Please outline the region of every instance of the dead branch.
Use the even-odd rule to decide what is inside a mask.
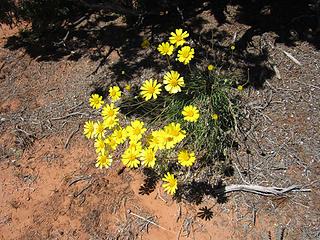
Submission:
[[[50,119],[53,120],[60,120],[73,116],[77,115],[81,115],[88,116],[88,114],[87,113],[77,112],[73,112],[75,113],[71,113],[61,117],[55,117]]]
[[[69,136],[65,143],[64,147],[66,150],[68,146],[71,139],[74,135],[74,134],[78,132],[80,128],[80,123],[77,128],[73,131],[72,132]]]
[[[311,189],[305,189],[300,186],[296,185],[293,185],[286,188],[272,187],[268,187],[257,185],[230,185],[220,189],[216,190],[216,193],[220,195],[233,192],[247,192],[260,195],[267,196],[282,196],[287,193],[292,192],[311,192]]]

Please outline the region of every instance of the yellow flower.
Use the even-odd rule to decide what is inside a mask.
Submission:
[[[105,139],[105,143],[111,150],[115,150],[117,148],[118,144],[116,141],[116,140],[112,135],[110,136],[109,137]]]
[[[178,161],[181,165],[185,167],[189,167],[193,165],[196,159],[195,156],[194,152],[188,152],[187,150],[183,150],[178,153]]]
[[[151,80],[146,80],[143,84],[140,89],[141,89],[140,95],[141,94],[145,99],[145,101],[147,101],[151,99],[151,98],[156,99],[157,97],[157,95],[159,95],[161,91],[161,84],[157,83],[157,80],[155,80],[149,79]]]
[[[96,162],[95,166],[101,169],[104,168],[102,167],[108,168],[110,167],[112,162],[112,158],[111,155],[103,154],[99,154],[97,158],[97,162]]]
[[[212,119],[216,121],[218,120],[219,116],[219,115],[215,113],[211,115]]]
[[[237,90],[240,91],[244,90],[243,89],[243,87],[244,86],[241,85],[237,86]]]
[[[161,136],[165,134],[163,130],[156,130],[158,131],[153,131],[151,134],[150,138],[148,142],[149,146],[149,148],[153,148],[154,150],[163,149],[165,148],[164,141],[162,141],[163,137]]]
[[[122,163],[127,167],[131,168],[135,168],[139,166],[140,162],[138,159],[140,152],[135,149],[131,148],[129,148],[123,153],[122,158]]]
[[[185,38],[189,37],[189,33],[186,31],[182,32],[184,31],[181,29],[176,29],[175,32],[171,32],[171,37],[169,39],[171,44],[176,44],[177,48],[178,46],[182,46],[186,41]]]
[[[122,75],[125,75],[125,71],[123,69],[121,72]]]
[[[89,139],[93,138],[94,136],[94,122],[89,120],[90,121],[85,122],[84,129],[85,130],[83,132],[85,136]]]
[[[99,138],[104,137],[105,132],[106,130],[105,131],[105,126],[103,122],[97,121],[98,122],[94,123],[94,129],[93,133],[96,138]]]
[[[115,108],[114,104],[112,102],[111,104],[107,104],[102,108],[102,112],[101,113],[102,117],[107,118],[112,117],[116,117],[117,113],[118,115],[119,109],[120,108]]]
[[[211,64],[209,64],[207,68],[208,68],[209,71],[213,71],[215,68],[216,67]]]
[[[128,83],[125,87],[125,88],[129,93],[131,90],[131,85],[129,84]]]
[[[105,128],[112,129],[118,125],[119,121],[120,120],[115,117],[105,117],[103,120],[103,124]]]
[[[112,86],[114,87],[110,87],[109,90],[109,95],[112,101],[116,101],[120,99],[121,95],[121,92],[119,87],[117,86]]]
[[[170,123],[170,124],[164,127],[165,132],[171,136],[172,136],[174,140],[174,144],[181,142],[186,136],[186,131],[181,129],[181,125],[178,123]]]
[[[92,94],[89,100],[90,106],[94,109],[99,109],[104,103],[103,99],[102,101],[102,96],[100,96],[97,94]]]
[[[141,46],[144,50],[145,49],[150,47],[150,43],[148,39],[143,39],[142,44],[141,42]]]
[[[172,44],[171,46],[168,42],[164,42],[160,44],[159,45],[157,49],[160,53],[162,55],[170,55],[168,56],[172,55],[174,48]]]
[[[139,141],[142,137],[143,134],[146,130],[147,129],[143,127],[144,125],[144,123],[138,120],[134,120],[133,122],[132,120],[130,125],[126,127],[126,130],[128,134],[130,141],[134,142]]]
[[[104,140],[101,138],[97,138],[95,141],[94,146],[97,154],[98,153],[104,154],[106,152],[106,148]]]
[[[175,146],[176,142],[175,137],[170,134],[166,131],[164,130],[160,130],[159,136],[159,140],[161,144],[160,146],[159,144],[159,149],[165,149],[163,148],[169,149],[173,148]]]
[[[121,144],[124,143],[127,137],[127,131],[124,129],[120,127],[118,129],[114,130],[114,133],[113,131],[112,136],[115,140],[117,144]]]
[[[230,49],[233,51],[234,49],[235,51],[235,45],[231,45]]]
[[[178,56],[177,54],[178,60],[179,61],[185,64],[185,65],[189,63],[190,61],[194,56],[194,49],[189,46],[186,46],[182,47],[178,52]]]
[[[140,141],[136,142],[131,141],[128,148],[129,150],[129,148],[134,150],[140,153],[142,150],[142,145]]]
[[[162,83],[166,84],[165,88],[170,94],[174,94],[181,91],[181,87],[185,86],[183,77],[180,77],[180,74],[176,71],[169,71],[171,72],[167,72],[164,76],[164,82]]]
[[[156,159],[155,155],[155,151],[151,148],[146,148],[148,149],[143,149],[140,155],[140,160],[142,161],[142,165],[146,166],[147,167],[153,168],[155,165]]]
[[[191,105],[187,106],[186,105],[183,109],[182,114],[184,116],[184,120],[191,122],[196,122],[198,119],[200,115],[198,109],[195,107]]]
[[[167,193],[171,195],[175,194],[176,191],[178,187],[177,186],[177,181],[174,176],[172,173],[171,175],[168,171],[167,175],[166,173],[162,179],[162,180],[167,183],[163,183],[162,186]]]

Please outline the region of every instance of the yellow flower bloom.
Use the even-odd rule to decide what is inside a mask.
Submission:
[[[115,140],[117,144],[121,144],[124,143],[127,137],[127,131],[124,129],[120,127],[118,129],[114,130],[114,133],[113,131],[112,136]]]
[[[97,154],[98,153],[104,154],[106,152],[106,148],[105,144],[104,139],[100,138],[97,138],[95,141],[94,146]]]
[[[97,158],[97,162],[96,162],[95,166],[101,169],[104,168],[102,167],[108,168],[110,167],[112,162],[112,158],[111,155],[105,154],[99,154]]]
[[[185,64],[185,65],[189,63],[190,61],[194,56],[194,49],[189,46],[186,46],[182,47],[178,52],[178,56],[177,54],[178,60],[179,61]]]
[[[90,121],[85,122],[84,129],[83,134],[84,132],[84,134],[88,139],[92,139],[94,136],[94,122],[89,120]]]
[[[178,187],[177,186],[177,181],[174,176],[172,173],[171,175],[168,171],[167,175],[166,173],[162,179],[165,183],[162,184],[162,186],[167,193],[171,195],[174,195]]]
[[[96,138],[100,138],[105,136],[104,135],[106,131],[105,128],[106,130],[106,128],[103,122],[97,121],[98,122],[94,123],[94,129],[93,133]]]
[[[128,83],[125,87],[125,88],[129,93],[131,90],[131,85],[129,84]]]
[[[174,48],[172,44],[171,46],[168,42],[164,42],[160,44],[159,45],[157,49],[160,53],[162,55],[170,55],[168,56],[172,55]]]
[[[148,39],[143,39],[142,44],[141,42],[141,46],[144,50],[145,49],[150,47],[150,43]]]
[[[233,49],[234,51],[236,47],[234,46],[236,45],[231,45],[230,49],[233,51]]]
[[[102,96],[100,96],[97,94],[92,94],[89,100],[89,102],[90,106],[94,109],[99,109],[104,103],[103,99],[102,101]]]
[[[241,85],[237,86],[237,90],[240,91],[244,90],[243,89],[243,87],[244,86]]]
[[[154,150],[151,148],[146,148],[148,149],[143,149],[140,155],[140,160],[142,161],[142,165],[146,166],[147,167],[153,168],[155,165],[156,159],[155,154],[156,154]]]
[[[115,117],[107,117],[105,118],[104,119],[103,123],[105,127],[105,128],[112,129],[116,126],[118,125],[119,119],[118,119]]]
[[[195,156],[194,152],[188,152],[187,150],[183,150],[178,153],[178,161],[181,165],[185,167],[189,167],[193,165],[196,159]]]
[[[117,86],[112,86],[114,87],[110,87],[109,90],[109,95],[112,101],[116,101],[120,99],[121,95],[121,92],[119,87]]]
[[[169,71],[171,72],[167,72],[164,76],[164,82],[162,83],[166,84],[165,88],[170,94],[174,94],[181,91],[181,87],[185,86],[183,77],[180,77],[180,74],[176,71]]]
[[[210,65],[207,66],[209,67],[207,67],[209,71],[211,71],[215,70],[215,65],[214,67],[211,63]]]
[[[176,44],[177,48],[178,46],[182,46],[186,41],[185,38],[189,37],[189,33],[186,31],[182,32],[184,31],[181,29],[176,29],[175,32],[171,32],[171,37],[169,39],[171,44]]]
[[[105,139],[105,143],[111,150],[115,150],[117,148],[118,144],[116,141],[116,140],[111,134],[109,137]]]
[[[151,99],[151,98],[156,99],[157,97],[157,95],[159,95],[161,91],[161,84],[157,83],[157,80],[155,80],[149,79],[151,80],[146,80],[143,84],[140,89],[141,89],[140,95],[141,94],[145,99],[145,101],[147,101]]]
[[[153,131],[151,134],[150,138],[148,142],[149,146],[149,148],[153,148],[154,150],[163,149],[165,148],[164,141],[162,141],[163,137],[161,136],[165,134],[163,130],[156,130],[158,131]]]
[[[181,125],[178,123],[170,123],[170,124],[164,127],[165,132],[171,136],[172,136],[174,140],[174,144],[181,142],[186,136],[186,131],[181,129]]]
[[[140,141],[136,142],[131,141],[128,148],[129,150],[129,148],[134,150],[140,153],[142,150],[142,143]]]
[[[107,117],[105,118],[112,117],[116,117],[117,113],[118,115],[119,109],[120,108],[115,108],[114,104],[112,102],[111,104],[107,104],[102,108],[102,112],[101,113],[102,117]]]
[[[142,137],[143,134],[146,130],[147,129],[143,127],[145,123],[138,120],[134,120],[133,122],[132,120],[130,125],[126,127],[126,130],[128,134],[130,141],[135,142],[139,141]]]
[[[219,116],[219,115],[215,113],[211,115],[212,119],[216,121],[218,120]]]
[[[129,148],[123,153],[122,158],[122,163],[127,167],[131,168],[135,168],[139,166],[140,162],[138,159],[140,152],[132,148]]]
[[[195,107],[191,105],[187,106],[186,105],[183,109],[182,114],[184,116],[184,120],[191,122],[196,122],[198,119],[200,115],[198,109]]]

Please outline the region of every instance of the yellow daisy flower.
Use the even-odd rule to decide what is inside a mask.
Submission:
[[[231,45],[230,49],[233,51],[234,51],[236,47],[234,46],[236,45]]]
[[[237,90],[240,91],[244,90],[243,89],[243,87],[244,86],[241,85],[237,86]]]
[[[99,109],[104,103],[103,99],[102,101],[102,96],[100,96],[97,94],[92,94],[89,100],[89,102],[90,106],[94,109]]]
[[[181,129],[181,125],[178,123],[170,123],[170,124],[164,127],[165,132],[171,136],[172,136],[174,140],[174,144],[181,142],[186,136],[186,131]]]
[[[118,145],[115,138],[111,135],[110,137],[109,135],[109,137],[105,139],[105,143],[111,150],[115,150],[116,149]]]
[[[213,71],[215,68],[216,67],[211,64],[209,64],[207,68],[209,71]]]
[[[110,87],[109,90],[109,95],[112,101],[116,101],[120,99],[121,95],[121,92],[119,87],[117,86],[112,86],[114,87]]]
[[[142,161],[142,165],[145,165],[143,166],[152,168],[155,166],[156,158],[155,156],[156,152],[151,148],[146,148],[148,149],[143,149],[140,154],[140,160]]]
[[[199,112],[199,110],[195,107],[191,105],[187,106],[186,105],[183,109],[182,114],[184,116],[184,120],[191,122],[196,122],[198,119],[200,115]]]
[[[107,117],[105,118],[112,117],[116,117],[119,111],[119,108],[115,108],[114,104],[112,102],[111,104],[107,104],[102,108],[102,112],[101,113],[102,117]]]
[[[172,55],[174,48],[174,47],[172,44],[171,46],[169,42],[164,42],[160,44],[159,45],[157,49],[160,53],[162,55],[170,55],[168,56]]]
[[[142,44],[141,42],[141,46],[144,50],[145,49],[150,47],[150,43],[148,39],[143,39]]]
[[[190,61],[194,56],[194,49],[189,46],[186,46],[182,47],[178,52],[178,56],[177,54],[178,60],[179,61],[185,64],[185,65],[189,63]]]
[[[117,144],[121,144],[124,143],[127,137],[127,131],[124,129],[120,127],[118,129],[114,130],[114,133],[113,131],[112,136],[115,140]]]
[[[149,146],[149,148],[153,148],[154,150],[163,149],[165,148],[164,141],[162,141],[163,139],[163,137],[161,137],[165,134],[163,130],[152,131],[150,138],[148,142]]]
[[[157,99],[157,95],[159,95],[161,91],[161,86],[163,86],[159,83],[157,83],[157,80],[155,80],[149,79],[151,80],[146,80],[141,87],[141,91],[140,93],[145,100],[146,101],[150,100],[151,98],[156,99]]]
[[[219,116],[219,115],[215,113],[211,115],[212,119],[216,121],[218,120]]]
[[[131,141],[128,148],[129,150],[129,148],[134,150],[140,153],[142,150],[142,143],[140,141],[136,142]]]
[[[142,137],[143,134],[146,130],[146,128],[144,128],[144,122],[138,120],[134,120],[133,122],[132,120],[130,125],[126,127],[126,130],[128,134],[130,141],[135,142],[139,141]]]
[[[125,88],[129,93],[131,90],[131,85],[130,84],[126,84]]]
[[[131,168],[135,168],[139,166],[140,162],[138,159],[140,152],[132,148],[129,148],[123,153],[122,158],[122,163],[127,167]]]
[[[104,139],[100,138],[97,138],[95,141],[94,146],[97,154],[98,153],[104,154],[106,152],[106,148]]]
[[[101,169],[104,168],[102,167],[108,168],[110,167],[112,162],[112,158],[111,155],[105,154],[99,154],[97,158],[97,162],[96,162],[95,166]]]
[[[181,92],[181,87],[185,86],[184,80],[182,76],[181,78],[180,75],[177,71],[169,71],[171,72],[167,72],[164,76],[164,80],[163,83],[166,84],[165,88],[170,94],[174,94],[178,92]]]
[[[181,30],[183,29],[176,29],[175,32],[171,32],[171,37],[169,39],[171,44],[175,44],[178,48],[178,46],[182,46],[186,41],[185,38],[189,37],[189,33],[186,31]]]
[[[181,165],[185,167],[189,167],[193,165],[196,159],[195,156],[194,152],[189,152],[186,150],[181,150],[178,154],[178,161]]]
[[[104,123],[105,128],[112,129],[116,126],[118,125],[119,121],[120,120],[115,117],[106,117],[108,118],[104,118],[103,125]]]
[[[105,128],[106,130],[106,128],[103,122],[97,121],[98,122],[94,123],[94,129],[93,133],[96,138],[100,138],[105,136],[104,135],[106,131]]]
[[[162,179],[165,183],[162,184],[162,186],[164,189],[164,191],[171,195],[174,195],[178,187],[177,186],[177,179],[175,179],[174,175],[168,172],[167,175],[166,173]]]
[[[85,122],[84,129],[83,134],[84,132],[84,134],[88,139],[92,139],[94,136],[94,122],[89,120],[90,121]]]

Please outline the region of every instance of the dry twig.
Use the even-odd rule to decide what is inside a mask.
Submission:
[[[80,127],[80,125],[78,125],[78,127],[73,131],[72,132],[69,136],[64,146],[64,147],[66,150],[68,146],[71,139],[74,135],[75,133],[79,131]]]

